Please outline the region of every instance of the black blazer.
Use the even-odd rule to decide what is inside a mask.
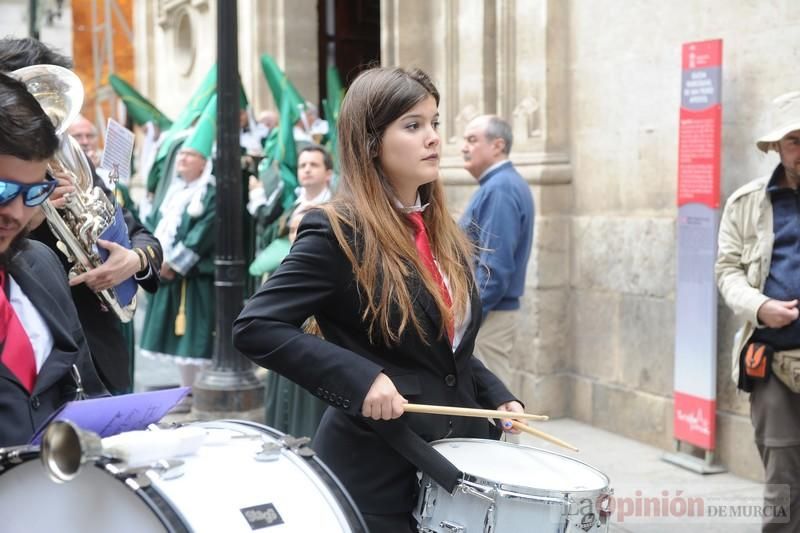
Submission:
[[[91,396],[100,396],[107,393],[92,363],[88,347],[72,300],[64,271],[54,253],[41,243],[29,240],[27,248],[15,256],[8,267],[8,272],[40,313],[53,338],[54,346],[38,375],[33,391],[30,395],[7,367],[0,362],[0,447],[26,443],[42,423],[60,406],[76,397],[76,383],[71,373],[72,364],[77,366],[86,393]]]
[[[84,284],[71,288],[72,296],[97,369],[104,383],[111,392],[116,394],[128,392],[132,386],[132,377],[130,373],[130,359],[134,354],[128,354],[128,347],[122,333],[120,320],[112,311],[105,308],[95,293]],[[127,209],[123,208],[123,213],[133,247],[144,249],[150,266],[150,276],[137,282],[147,292],[156,292],[160,282],[159,274],[162,261],[162,249],[159,242]],[[45,244],[54,251],[62,264],[64,272],[68,272],[71,266],[67,259],[56,247],[57,240],[47,223],[43,222],[40,226],[31,232],[30,237]],[[101,179],[94,173],[94,186],[98,186],[110,196]]]
[[[397,345],[387,345],[380,340],[370,344],[366,325],[361,319],[363,309],[350,263],[338,245],[326,215],[321,210],[312,210],[304,217],[290,253],[277,270],[248,302],[234,325],[234,345],[255,363],[283,374],[337,409],[327,409],[314,440],[314,449],[347,487],[362,512],[382,514],[408,512],[413,508],[417,469],[393,449],[406,443],[387,443],[386,435],[403,440],[407,428],[426,441],[455,437],[497,438],[500,432],[484,419],[414,414],[406,414],[398,420],[375,422],[360,415],[364,398],[377,375],[382,371],[391,378],[400,393],[411,402],[470,407],[496,408],[501,404],[515,399],[505,386],[473,356],[474,343],[481,318],[480,300],[475,290],[471,297],[471,320],[454,354],[446,338],[438,338],[441,318],[432,298],[417,279],[409,279],[409,286],[415,299],[413,310],[421,320],[430,342],[427,346],[412,327],[407,328]],[[302,332],[301,325],[310,315],[315,317],[326,340]]]

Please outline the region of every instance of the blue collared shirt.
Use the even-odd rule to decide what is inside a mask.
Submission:
[[[787,187],[780,187],[779,182],[784,170],[783,165],[778,165],[771,178],[766,189],[772,204],[774,241],[769,273],[765,282],[764,295],[776,300],[789,301],[800,297],[800,191]],[[796,320],[783,328],[760,328],[755,331],[752,339],[770,344],[777,349],[791,349],[800,347],[800,320]]]
[[[523,295],[527,265],[533,242],[534,205],[529,186],[515,169],[509,160],[492,167],[479,179],[480,187],[472,198],[460,221],[460,225],[478,247],[478,255],[476,267],[476,276],[481,298],[484,319],[491,310],[515,310],[520,308],[520,299]]]

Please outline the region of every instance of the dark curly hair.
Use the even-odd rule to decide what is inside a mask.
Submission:
[[[0,73],[0,155],[7,155],[28,161],[37,161],[50,159],[60,144],[52,123],[37,101],[26,88],[23,83],[4,74]]]
[[[73,65],[70,58],[57,52],[40,41],[29,37],[25,38],[17,38],[7,37],[0,40],[0,71],[7,73],[28,66],[40,64],[51,64],[71,69]]]

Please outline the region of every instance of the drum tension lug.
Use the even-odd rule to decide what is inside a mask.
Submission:
[[[445,531],[449,533],[463,533],[467,530],[463,526],[447,521],[440,522],[440,527]]]
[[[316,453],[306,445],[312,440],[308,437],[296,437],[289,435],[284,435],[280,441],[263,441],[262,448],[256,455],[256,460],[261,461],[273,461],[279,459],[282,449],[287,449],[302,457],[313,457]]]
[[[184,461],[176,459],[162,459],[146,466],[130,467],[121,462],[106,462],[105,469],[114,476],[119,479],[123,479],[132,489],[136,490],[150,485],[151,481],[147,475],[149,471],[166,480],[173,479],[182,476],[184,472],[183,467]]]

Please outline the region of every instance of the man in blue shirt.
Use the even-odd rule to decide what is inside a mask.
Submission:
[[[491,369],[502,372],[508,365],[516,334],[517,316],[525,285],[526,270],[533,239],[534,205],[529,186],[516,170],[509,159],[513,138],[510,125],[498,116],[484,115],[474,119],[466,127],[462,151],[465,169],[481,184],[459,222],[477,248],[476,276],[482,304],[483,322],[475,344],[475,354],[484,360]]]

